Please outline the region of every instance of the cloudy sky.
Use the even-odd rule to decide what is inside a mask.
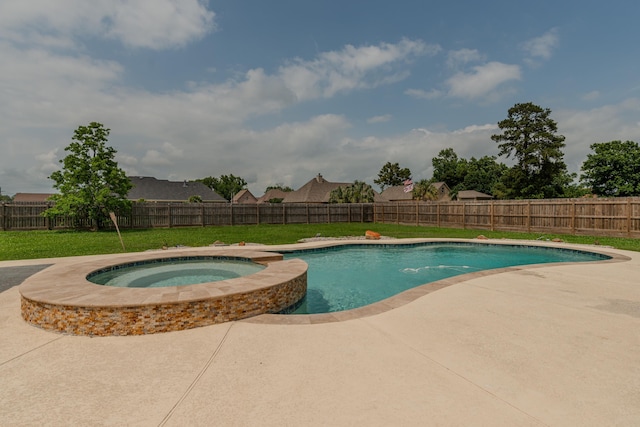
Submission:
[[[640,2],[629,0],[536,1],[314,0],[137,0],[0,0],[0,185],[2,194],[53,191],[49,174],[58,168],[76,127],[96,120],[111,129],[109,144],[117,150],[117,163],[129,174],[180,181],[229,174],[243,177],[256,197],[269,185],[282,184],[297,188],[319,173],[332,182],[366,181],[371,184],[386,161],[411,169],[414,179],[431,178],[431,159],[448,146],[463,158],[497,155],[497,145],[490,138],[515,103],[532,102],[550,110],[566,140],[565,160],[571,171],[579,171],[592,143],[619,139],[640,142]]]

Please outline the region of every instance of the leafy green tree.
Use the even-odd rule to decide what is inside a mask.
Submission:
[[[591,189],[592,193],[601,196],[640,196],[640,146],[637,142],[616,140],[609,142],[592,144],[590,147],[594,153],[588,155],[581,168],[582,172],[581,181]]]
[[[451,147],[440,151],[437,157],[432,158],[432,164],[434,169],[433,174],[433,182],[445,182],[452,192],[466,189],[461,187],[467,174],[468,161],[459,157]]]
[[[189,203],[202,203],[203,201],[201,196],[199,195],[193,195],[189,197],[188,200]]]
[[[372,187],[364,182],[356,180],[354,183],[348,186],[340,186],[331,191],[329,198],[329,203],[372,203],[374,200],[375,193]]]
[[[60,192],[50,198],[56,204],[44,212],[45,216],[52,217],[63,215],[71,218],[75,226],[80,226],[84,220],[89,220],[93,229],[100,229],[108,222],[109,212],[114,212],[124,214],[130,209],[131,203],[125,198],[132,187],[132,183],[114,159],[116,150],[106,145],[110,129],[104,128],[102,124],[93,121],[87,126],[81,126],[76,129],[72,138],[72,143],[64,150],[70,153],[61,161],[63,168],[52,173],[50,177],[54,182],[53,187]]]
[[[387,162],[381,169],[378,175],[378,178],[374,180],[374,183],[378,185],[382,191],[386,186],[395,186],[402,185],[405,181],[411,177],[411,171],[407,168],[400,168],[399,164],[395,163]]]
[[[556,176],[567,174],[567,169],[563,159],[564,136],[557,134],[557,123],[550,118],[551,110],[542,108],[532,103],[519,103],[508,109],[508,118],[497,123],[503,133],[490,136],[492,140],[499,143],[499,156],[514,157],[517,163],[504,177],[503,182],[508,198],[548,198],[561,197],[564,193],[564,189],[560,186]]]
[[[234,176],[233,174],[228,175],[222,175],[218,178],[212,176],[195,180],[201,182],[217,193],[228,201],[231,201],[234,195],[246,188],[247,184],[243,178]]]
[[[271,190],[280,190],[284,192],[290,192],[294,191],[293,188],[289,187],[290,186],[285,186],[281,183],[276,183],[278,184],[268,186],[265,190],[265,194],[266,193]]]
[[[494,189],[501,180],[503,175],[508,169],[506,165],[497,162],[495,156],[485,156],[479,159],[473,157],[467,162],[466,169],[466,173],[460,190],[475,190],[487,194],[494,195]]]
[[[414,200],[427,201],[433,200],[437,200],[439,195],[437,189],[433,184],[432,180],[423,179],[414,184],[412,192],[412,196]]]

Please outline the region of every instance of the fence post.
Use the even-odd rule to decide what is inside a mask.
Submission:
[[[400,220],[399,222],[399,214],[400,216],[399,209],[399,202],[396,202],[396,224],[399,224]]]
[[[627,237],[631,237],[631,211],[632,209],[631,204],[631,200],[628,196],[627,198]]]
[[[491,231],[495,231],[494,218],[494,202],[493,200],[489,202],[490,216],[490,227]]]
[[[441,203],[439,202],[435,202],[437,203],[436,208],[437,226],[439,229],[440,227],[440,209]]]
[[[571,226],[571,234],[574,235],[576,234],[575,220],[576,218],[576,203],[574,199],[572,202],[572,207]]]
[[[283,217],[282,222],[283,224],[287,224],[286,219],[286,205],[287,204],[283,203]],[[307,224],[309,223],[308,216],[308,207],[307,210]]]
[[[462,202],[462,211],[463,209],[462,215],[462,219],[463,229],[466,229],[466,206],[465,202]]]
[[[530,233],[531,231],[531,202],[529,199],[527,202],[527,215],[526,220],[527,226],[527,232]]]
[[[257,204],[256,202],[256,209],[257,225],[260,225],[260,204]]]
[[[331,217],[330,204],[327,204],[327,223],[330,224],[331,222]]]
[[[231,201],[230,206],[230,220],[232,227],[234,224],[234,219],[233,208],[233,204]]]

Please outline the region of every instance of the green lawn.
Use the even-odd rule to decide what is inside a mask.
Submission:
[[[596,244],[640,252],[640,239],[558,235],[542,235],[538,233],[517,233],[407,226],[390,224],[352,223],[339,224],[263,225],[158,229],[136,230],[124,230],[122,234],[127,252],[138,252],[150,249],[159,249],[165,244],[172,246],[180,245],[193,247],[209,245],[217,241],[232,244],[240,241],[267,244],[283,244],[294,243],[303,238],[313,237],[319,234],[326,237],[353,236],[361,236],[369,229],[379,232],[383,235],[399,238],[421,237],[458,238],[474,238],[481,234],[491,238],[524,239],[548,239],[559,238],[571,243]],[[29,259],[83,255],[119,253],[123,252],[116,231],[93,232],[83,231],[0,231],[0,260]]]

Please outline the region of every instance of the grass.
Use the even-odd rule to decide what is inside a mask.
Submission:
[[[598,244],[627,250],[640,251],[640,239],[605,237],[558,235],[542,235],[538,233],[522,233],[479,230],[450,229],[387,224],[350,223],[333,224],[264,225],[133,230],[123,230],[122,235],[127,252],[137,252],[160,248],[165,244],[172,246],[180,245],[193,247],[206,246],[218,241],[230,244],[237,243],[241,241],[266,244],[285,244],[294,243],[303,238],[313,237],[319,234],[325,237],[362,236],[368,228],[387,236],[401,238],[474,238],[481,234],[494,239],[521,239],[526,240],[559,238],[569,243],[588,244]],[[116,231],[89,232],[84,231],[0,231],[0,260],[13,260],[100,254],[123,253]]]

